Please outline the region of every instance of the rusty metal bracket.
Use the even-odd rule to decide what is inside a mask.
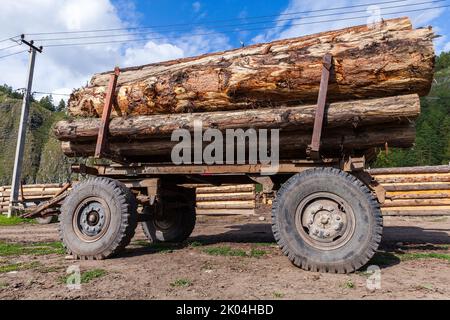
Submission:
[[[102,115],[97,141],[95,152],[95,158],[98,159],[102,158],[102,156],[106,155],[108,148],[108,133],[111,113],[114,100],[117,83],[118,78],[120,73],[120,68],[116,67],[110,79],[109,84]]]
[[[323,65],[320,85],[319,90],[317,106],[315,115],[313,131],[311,143],[306,150],[307,157],[311,159],[318,160],[320,159],[320,149],[321,137],[323,126],[325,112],[325,108],[328,88],[331,69],[332,67],[332,55],[328,53],[324,56],[323,61]]]

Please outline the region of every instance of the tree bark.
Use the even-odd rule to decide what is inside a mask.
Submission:
[[[390,147],[410,147],[414,143],[415,137],[415,126],[408,124],[396,127],[384,126],[381,130],[379,126],[365,127],[357,130],[347,129],[327,129],[323,131],[321,149],[323,155],[339,155],[343,152],[353,150],[364,150],[376,147],[383,147],[387,142]],[[134,160],[142,162],[170,161],[172,148],[180,142],[172,141],[170,137],[165,138],[142,140],[141,141],[117,142],[112,141],[109,145],[110,151],[117,156],[123,157],[130,161]],[[304,157],[306,148],[311,141],[311,130],[307,131],[286,131],[280,132],[279,145],[279,150],[280,158],[285,159]],[[95,141],[89,142],[73,142],[67,141],[62,143],[62,149],[65,155],[73,157],[80,157],[93,156],[95,149]],[[237,146],[243,145],[240,141]],[[244,147],[249,147],[247,142]],[[210,143],[205,142],[204,146]],[[224,145],[223,150],[227,150]]]
[[[201,121],[203,129],[214,128],[221,130],[242,128],[267,129],[277,128],[285,130],[308,129],[313,127],[316,105],[284,107],[273,109],[250,110],[240,111],[216,112],[145,116],[138,116],[126,118],[116,118],[111,121],[109,128],[109,137],[113,140],[131,140],[170,136],[175,129],[186,129],[193,132],[195,120]],[[420,113],[420,101],[417,94],[402,96],[345,102],[330,103],[327,108],[325,127],[329,128],[346,127],[352,128],[377,124],[393,123],[400,124],[410,122],[416,119]],[[78,142],[96,140],[100,125],[100,119],[86,118],[58,122],[54,129],[55,136],[62,141],[74,141]]]
[[[328,101],[341,101],[416,93],[425,96],[429,91],[433,77],[434,53],[432,40],[434,36],[431,28],[413,29],[408,17],[383,21],[376,29],[366,25],[251,46],[223,52],[124,69],[119,77],[117,99],[113,116],[144,115],[264,108],[272,108],[282,105],[316,102],[321,76],[323,56],[327,53],[333,54],[333,65],[328,92]],[[69,111],[73,116],[99,117],[102,112],[110,72],[95,75],[88,86],[73,92],[69,102]]]

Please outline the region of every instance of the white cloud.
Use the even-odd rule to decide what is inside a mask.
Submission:
[[[450,42],[449,42],[444,46],[443,51],[447,51],[446,52],[450,51]]]
[[[328,1],[306,0],[291,0],[286,8],[277,19],[275,27],[254,37],[251,42],[264,42],[278,39],[295,37],[330,30],[342,28],[354,25],[363,24],[367,22],[367,16],[371,15],[375,6],[364,6],[332,11],[319,11],[325,9],[354,6],[362,3],[348,0],[337,0],[333,1],[331,7]],[[386,19],[403,16],[410,17],[414,27],[420,27],[430,23],[443,14],[446,8],[430,9],[440,5],[435,3],[421,4],[425,1],[419,0],[408,0],[402,2],[379,5],[381,17]],[[311,12],[302,14],[288,15],[291,13],[297,13],[301,12]],[[349,19],[347,18],[362,17],[357,19]],[[334,13],[341,13],[337,15]]]
[[[126,49],[125,54],[124,65],[129,66],[147,64],[161,61],[170,60],[180,58],[184,56],[184,51],[180,48],[171,44],[157,44],[151,41],[143,47],[131,48]]]
[[[45,47],[44,41],[44,52],[37,56],[33,90],[58,93],[67,93],[73,89],[85,85],[94,73],[110,70],[116,65],[121,67],[144,64],[167,60],[219,50],[229,47],[228,38],[222,35],[215,35],[194,37],[190,34],[176,34],[177,40],[171,40],[159,34],[152,34],[148,36],[160,40],[123,44],[93,45],[84,45],[72,47]],[[95,29],[111,29],[122,28],[136,25],[135,17],[139,17],[140,13],[127,12],[126,21],[121,18],[116,7],[108,0],[28,0],[24,1],[8,0],[3,0],[0,15],[0,40],[9,36],[25,33],[90,30]],[[0,84],[6,83],[16,88],[24,88],[28,64],[28,57],[26,53],[0,60]],[[92,42],[107,41],[113,38],[97,38],[82,40],[66,39],[80,34],[35,35],[35,39],[62,38],[66,40],[46,43],[73,43],[79,41]],[[128,10],[133,10],[132,2],[128,0],[119,0],[120,5]],[[0,56],[25,49],[23,48],[0,51]],[[128,34],[127,31],[116,31],[109,34]],[[9,42],[0,43],[0,48],[7,46]],[[130,35],[116,39],[129,39]],[[89,37],[95,34],[81,34]],[[37,45],[43,42],[37,41]]]
[[[192,3],[192,7],[194,11],[195,12],[199,12],[201,8],[201,3],[199,1],[195,1],[197,2]]]

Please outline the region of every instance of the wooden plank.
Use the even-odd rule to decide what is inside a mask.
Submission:
[[[382,206],[385,207],[389,207],[410,206],[449,206],[450,204],[450,199],[411,199],[403,200],[405,199],[397,200],[392,200],[386,199]]]
[[[372,175],[393,174],[404,174],[413,173],[417,174],[424,173],[424,174],[431,173],[450,173],[450,165],[441,165],[437,166],[427,166],[405,167],[383,168],[371,169],[367,171]]]
[[[254,209],[197,209],[196,211],[197,215],[241,215],[248,216],[255,215],[256,213]]]
[[[450,173],[441,173],[417,174],[401,174],[379,175],[372,175],[378,182],[382,184],[393,183],[412,183],[435,182],[450,182]]]
[[[197,208],[202,209],[252,209],[256,207],[256,205],[255,201],[216,201],[214,202],[197,202],[196,204]]]
[[[408,191],[429,190],[449,190],[450,188],[450,183],[445,183],[431,182],[429,183],[407,183],[387,184],[383,184],[383,188],[384,187],[386,191]]]
[[[200,187],[196,189],[196,193],[199,194],[220,193],[226,193],[247,192],[252,192],[256,189],[254,184],[245,184],[243,185],[232,185],[228,186],[208,187]]]
[[[207,201],[213,201],[228,200],[226,201],[235,200],[254,200],[256,196],[254,192],[241,192],[237,193],[213,193],[201,194],[197,194],[196,198],[198,202]]]

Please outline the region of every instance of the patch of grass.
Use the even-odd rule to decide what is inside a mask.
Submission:
[[[16,271],[21,271],[33,269],[37,268],[41,266],[41,263],[37,262],[32,262],[30,263],[22,263],[8,264],[0,266],[0,273],[6,273]]]
[[[276,298],[280,299],[284,297],[286,295],[283,293],[277,292],[273,292],[274,299],[275,298]]]
[[[351,279],[350,279],[346,281],[344,285],[345,288],[351,289],[355,288],[355,285]]]
[[[16,243],[0,242],[0,256],[6,256],[29,255],[37,255],[60,254],[65,254],[65,250],[61,242],[50,242],[36,243],[26,244]]]
[[[258,243],[254,243],[251,245],[258,247],[270,247],[276,245],[276,242],[256,242]]]
[[[188,287],[192,285],[192,281],[188,279],[182,278],[180,279],[176,279],[174,282],[170,283],[170,286],[175,287]]]
[[[6,282],[0,281],[0,289],[4,289],[8,287],[10,285]]]
[[[195,248],[195,247],[199,247],[203,246],[203,243],[202,243],[198,241],[193,241],[189,243],[189,246]]]
[[[262,256],[266,254],[266,251],[253,248],[252,248],[249,253],[242,249],[238,249],[232,248],[228,246],[222,246],[220,247],[213,247],[205,248],[204,247],[203,252],[210,255],[219,256],[228,256],[249,257],[253,257],[257,258]]]
[[[81,284],[86,284],[95,279],[100,278],[106,275],[107,274],[106,270],[102,269],[91,269],[93,270],[89,270],[82,272],[81,271],[80,280]],[[66,284],[69,277],[73,276],[73,274],[69,274],[67,275],[61,276],[59,280],[61,283]]]
[[[94,270],[89,270],[81,273],[81,283],[88,283],[94,279],[102,277],[106,275],[108,273],[103,269],[92,269]]]
[[[250,257],[253,257],[258,258],[263,256],[267,253],[266,251],[252,248],[249,254]]]
[[[409,253],[395,254],[401,259],[399,260],[405,261],[423,259],[438,259],[445,260],[449,262],[450,262],[450,254],[442,253],[433,253],[435,252],[429,253],[425,253],[421,252],[419,253]]]
[[[25,219],[15,216],[10,217],[12,218],[8,218],[6,215],[0,214],[0,226],[10,226],[17,225],[25,223],[36,223],[34,219]]]

